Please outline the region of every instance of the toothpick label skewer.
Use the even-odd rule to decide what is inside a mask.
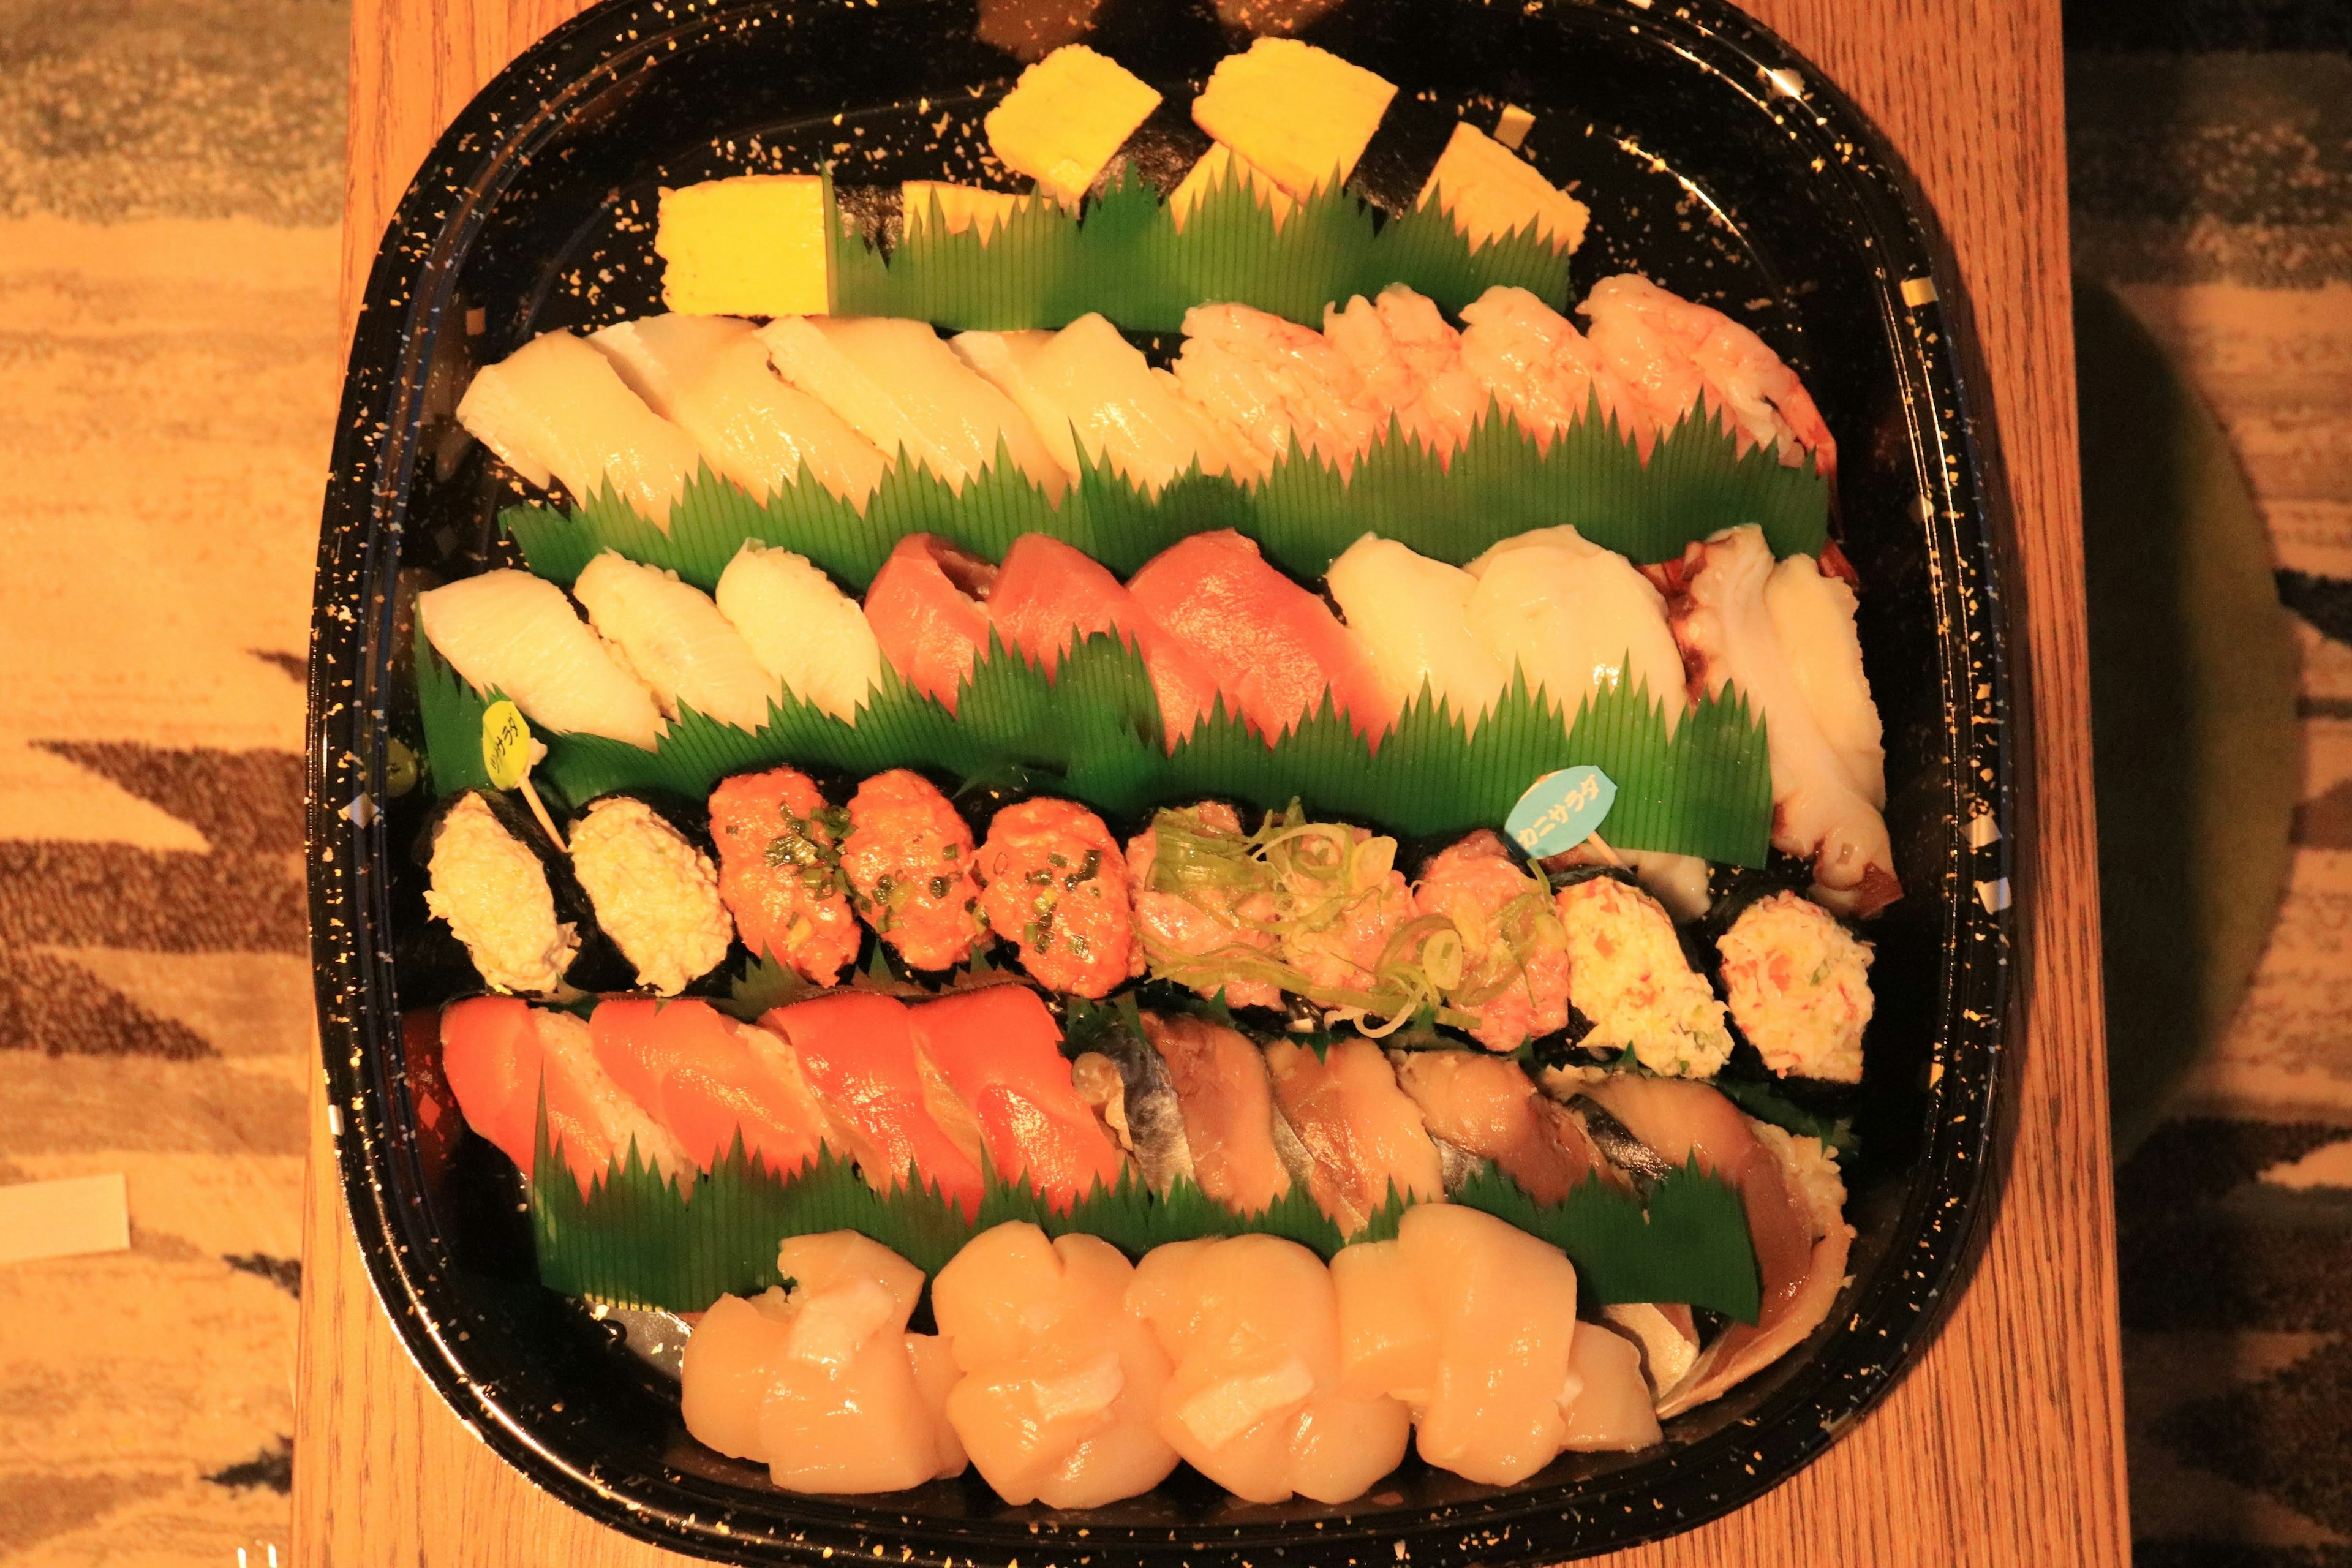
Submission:
[[[485,768],[493,785],[501,790],[520,788],[538,822],[557,847],[568,853],[568,847],[528,775],[533,764],[545,754],[545,747],[532,737],[528,724],[514,703],[504,699],[489,705],[483,714],[481,745]]]
[[[1597,830],[1608,815],[1617,793],[1615,784],[1596,766],[1580,765],[1544,775],[1527,790],[1507,817],[1506,831],[1531,858],[1540,859],[1567,852],[1589,838],[1597,838]]]

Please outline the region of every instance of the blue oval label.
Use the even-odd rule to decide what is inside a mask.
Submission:
[[[1524,793],[1507,818],[1506,828],[1512,839],[1534,859],[1566,853],[1594,833],[1608,815],[1617,792],[1614,783],[1596,766],[1580,765],[1544,775]]]

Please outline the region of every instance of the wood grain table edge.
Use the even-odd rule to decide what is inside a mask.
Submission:
[[[1825,69],[1889,135],[1958,256],[1949,314],[1965,324],[1963,374],[1975,393],[1987,502],[1997,509],[2016,726],[2010,742],[2021,834],[2013,871],[2020,946],[1993,1202],[1969,1252],[1969,1279],[1926,1356],[1816,1464],[1751,1507],[1685,1535],[1596,1562],[1664,1565],[2123,1563],[2128,1557],[2105,1100],[2069,295],[2058,17],[2055,0],[1912,0],[1859,8],[1827,0],[1757,0],[1748,8]],[[299,1564],[560,1563],[591,1567],[690,1562],[596,1525],[537,1490],[457,1420],[424,1382],[376,1300],[343,1205],[320,1080],[312,1091],[296,1418],[294,1556]],[[564,0],[354,0],[342,301],[347,330],[387,217],[443,125],[511,57],[579,8]]]

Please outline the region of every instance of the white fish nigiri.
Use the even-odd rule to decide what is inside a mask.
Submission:
[[[559,479],[578,502],[592,500],[606,485],[667,531],[672,507],[697,469],[699,455],[692,437],[649,408],[595,349],[566,331],[546,332],[503,361],[478,371],[456,411],[463,426],[532,483],[543,487]]]
[[[594,333],[588,341],[610,359],[625,382],[658,415],[676,423],[696,442],[712,468],[759,499],[796,481],[802,464],[829,491],[863,508],[887,465],[883,454],[813,396],[783,383],[773,372],[752,323],[730,317],[662,314],[618,323]]]
[[[1142,354],[1098,313],[1087,313],[1056,332],[1035,331],[1001,332],[966,331],[950,344],[967,363],[1006,394],[1029,416],[1064,466],[1076,475],[1080,445],[1092,463],[1112,467],[1152,494],[1197,462],[1203,472],[1223,472],[1229,464],[1223,443],[1205,443],[1200,425],[1182,409],[1178,389],[1156,375]]]
[[[1811,556],[1793,555],[1777,563],[1764,588],[1765,606],[1792,676],[1826,742],[1846,767],[1849,777],[1864,798],[1882,811],[1885,804],[1885,755],[1881,721],[1864,672],[1855,624],[1857,598],[1849,583],[1823,573]]]
[[[633,562],[608,549],[584,567],[572,590],[599,635],[619,649],[624,660],[651,688],[666,717],[675,721],[682,706],[749,731],[763,725],[780,686],[708,595],[662,569]]]
[[[789,551],[747,541],[721,574],[715,592],[718,609],[741,636],[758,664],[798,698],[849,723],[881,675],[882,657],[877,638],[858,605],[806,558]]]
[[[1588,695],[1621,679],[1637,688],[1646,683],[1649,700],[1664,702],[1670,734],[1687,706],[1681,658],[1658,590],[1624,557],[1593,545],[1570,527],[1559,526],[1515,536],[1494,546],[1465,568],[1478,583],[1467,607],[1473,631],[1501,662],[1519,665],[1530,688],[1543,687],[1570,721]]]
[[[1193,306],[1184,317],[1185,343],[1173,370],[1186,395],[1211,415],[1243,433],[1267,463],[1296,447],[1310,450],[1345,472],[1384,425],[1364,405],[1362,380],[1351,363],[1319,332],[1244,304],[1220,303]]]
[[[1473,631],[1468,609],[1479,582],[1463,569],[1421,555],[1399,542],[1366,533],[1331,563],[1326,580],[1355,639],[1364,650],[1392,707],[1399,709],[1418,696],[1424,685],[1472,727],[1498,700],[1507,684],[1510,666]]]
[[[500,568],[427,591],[417,596],[417,614],[429,643],[479,695],[500,690],[533,722],[555,731],[600,735],[652,750],[664,731],[664,721],[648,687],[617,659],[579,616],[561,589],[523,571]]]
[[[1025,416],[1003,394],[968,367],[924,321],[892,318],[780,317],[758,331],[775,369],[790,384],[819,400],[885,454],[904,453],[960,489],[995,460],[1001,441],[1019,469],[1053,497],[1066,488],[1067,475]]]

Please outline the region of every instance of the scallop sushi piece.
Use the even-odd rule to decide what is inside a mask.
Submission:
[[[1272,1503],[1299,1494],[1331,1504],[1357,1498],[1402,1461],[1411,1426],[1406,1406],[1384,1394],[1355,1395],[1342,1387],[1338,1305],[1331,1273],[1315,1255],[1295,1242],[1260,1234],[1220,1240],[1182,1242],[1155,1247],[1139,1263],[1127,1298],[1129,1309],[1150,1323],[1173,1367],[1160,1399],[1157,1426],[1162,1438],[1195,1468],[1244,1501]]]
[[[1530,688],[1542,688],[1570,723],[1588,697],[1627,681],[1663,706],[1670,736],[1688,705],[1681,658],[1661,594],[1626,558],[1587,542],[1573,528],[1564,525],[1522,534],[1497,543],[1465,568],[1476,584],[1466,610],[1474,635],[1507,669],[1516,664]]]
[[[882,674],[882,655],[873,631],[859,605],[803,555],[747,540],[721,574],[714,595],[719,612],[742,637],[757,664],[799,700],[851,724]]]
[[[1034,993],[1018,984],[998,984],[951,994],[909,1010],[918,1052],[942,1075],[949,1089],[971,1110],[993,1170],[1009,1181],[1027,1181],[1050,1200],[1066,1206],[1098,1185],[1107,1190],[1116,1186],[1125,1166],[1119,1152],[1073,1087],[1071,1065],[1060,1053],[1061,1031]]]
[[[1570,1348],[1570,1374],[1577,1392],[1561,1404],[1565,1430],[1560,1447],[1570,1452],[1633,1451],[1658,1445],[1664,1438],[1643,1368],[1643,1352],[1633,1340],[1592,1323],[1577,1329]]]
[[[1039,984],[1055,992],[1098,999],[1143,969],[1142,953],[1136,942],[1124,860],[1116,840],[1097,815],[1071,801],[1034,798],[998,812],[977,858],[977,873],[984,889],[982,910],[998,936],[1016,943],[1023,965]]]
[[[1590,321],[1591,347],[1643,404],[1649,421],[1664,429],[1697,405],[1727,418],[1742,450],[1759,446],[1776,450],[1782,463],[1795,467],[1810,453],[1825,474],[1835,472],[1835,441],[1797,375],[1754,332],[1710,307],[1682,299],[1635,274],[1622,274],[1597,281],[1578,310]]]
[[[968,1463],[944,1410],[955,1369],[940,1339],[905,1331],[923,1283],[920,1270],[856,1232],[787,1237],[779,1249],[778,1269],[793,1284],[753,1298],[722,1297],[704,1317],[687,1344],[681,1366],[681,1413],[691,1436],[722,1452],[768,1465],[776,1486],[798,1492],[857,1495],[900,1490],[961,1472]]]
[[[1873,950],[1844,929],[1828,911],[1784,889],[1748,906],[1717,941],[1722,982],[1731,1017],[1773,1072],[1848,1084],[1862,1080],[1864,1036],[1875,1004],[1867,978]]]
[[[1610,876],[1597,876],[1562,887],[1555,898],[1555,910],[1566,935],[1570,962],[1570,1004],[1594,1026],[1579,1043],[1589,1051],[1630,1051],[1644,1068],[1662,1076],[1707,1078],[1718,1071],[1732,1049],[1723,1005],[1688,963],[1669,916],[1652,896]]]
[[[899,540],[867,591],[864,613],[881,653],[908,685],[955,712],[961,690],[990,647],[990,619],[983,603],[990,595],[996,568],[934,535],[916,532]]]
[[[1213,675],[1229,714],[1237,714],[1269,740],[1316,712],[1326,694],[1359,731],[1379,736],[1393,716],[1383,686],[1364,652],[1320,600],[1266,564],[1255,543],[1230,529],[1193,535],[1155,556],[1129,582],[1129,590],[1143,613]]]
[[[1491,399],[1487,389],[1464,363],[1461,334],[1446,322],[1433,300],[1401,284],[1391,284],[1370,300],[1356,295],[1343,307],[1326,304],[1323,331],[1325,338],[1352,365],[1360,380],[1363,399],[1381,422],[1382,435],[1392,419],[1402,434],[1444,456],[1464,444]]]
[[[1665,1419],[1716,1397],[1800,1343],[1827,1317],[1843,1288],[1853,1231],[1843,1220],[1843,1188],[1835,1163],[1814,1139],[1798,1139],[1743,1116],[1721,1093],[1703,1084],[1630,1074],[1613,1074],[1582,1089],[1663,1162],[1677,1167],[1691,1158],[1739,1190],[1760,1274],[1761,1309],[1755,1325],[1730,1323],[1707,1344],[1680,1380],[1660,1392],[1655,1413]]]
[[[469,1126],[501,1150],[529,1176],[533,1176],[540,1109],[543,1099],[550,1147],[559,1152],[583,1192],[615,1162],[625,1162],[630,1152],[666,1177],[691,1183],[697,1167],[686,1148],[606,1072],[596,1057],[589,1026],[568,1012],[532,1008],[518,998],[479,996],[443,1008],[440,1026],[443,1075]]]
[[[1399,1087],[1416,1107],[1428,1131],[1443,1152],[1457,1151],[1465,1158],[1447,1161],[1449,1178],[1458,1170],[1464,1178],[1489,1161],[1540,1204],[1558,1204],[1594,1174],[1611,1177],[1611,1168],[1576,1115],[1542,1094],[1514,1060],[1468,1050],[1394,1051],[1390,1058]]]
[[[903,453],[959,489],[996,461],[1001,445],[1024,474],[1054,499],[1066,488],[1068,476],[1030,422],[1003,394],[969,368],[924,321],[889,318],[780,317],[758,331],[775,369],[785,381],[818,400],[886,455]]]
[[[546,867],[536,853],[509,831],[479,791],[463,794],[433,828],[425,902],[432,915],[447,922],[486,982],[496,990],[538,994],[554,991],[580,948],[574,925],[558,920]]]
[[[1291,1163],[1305,1163],[1305,1152],[1275,1108],[1266,1060],[1255,1046],[1239,1032],[1190,1015],[1140,1015],[1146,1039],[1159,1058],[1181,1116],[1192,1177],[1209,1197],[1240,1215],[1261,1213],[1291,1189]],[[1281,1144],[1293,1152],[1286,1161]]]
[[[429,643],[480,696],[502,693],[534,723],[559,732],[600,735],[649,750],[657,745],[665,722],[647,685],[624,666],[579,616],[561,589],[524,571],[499,568],[426,591],[417,598],[417,614]]]
[[[1139,1494],[1163,1480],[1179,1461],[1176,1452],[1155,1430],[1159,1403],[1172,1367],[1150,1326],[1126,1305],[1135,1269],[1115,1247],[1093,1236],[1075,1234],[1050,1239],[1034,1224],[998,1225],[973,1239],[940,1271],[933,1287],[934,1316],[963,1376],[948,1397],[947,1414],[972,1462],[999,1496],[1016,1506],[1034,1500],[1054,1508],[1088,1508]]]
[[[651,689],[667,719],[674,721],[688,708],[742,731],[757,731],[767,723],[770,709],[781,694],[781,683],[757,661],[747,643],[709,597],[668,571],[630,561],[608,549],[582,570],[572,594],[586,609],[593,626]]]
[[[1461,952],[1460,978],[1447,988],[1447,1005],[1475,1019],[1471,1032],[1488,1050],[1515,1051],[1524,1041],[1557,1031],[1567,1025],[1569,963],[1565,937],[1550,910],[1549,886],[1539,874],[1522,868],[1498,834],[1481,828],[1431,858],[1412,892],[1416,912],[1451,921]]]
[[[1051,673],[1078,639],[1096,635],[1116,635],[1138,647],[1160,705],[1168,747],[1192,732],[1214,702],[1216,679],[1201,660],[1154,624],[1108,570],[1073,547],[1049,536],[1032,533],[1016,539],[997,571],[988,596],[988,615],[996,630],[1019,652]]]
[[[856,961],[864,934],[848,900],[848,884],[840,866],[840,837],[847,831],[847,814],[830,805],[812,780],[793,768],[783,767],[727,779],[715,788],[709,801],[712,838],[719,855],[719,893],[750,952],[772,955],[814,984],[828,986]]]
[[[1386,425],[1368,404],[1362,378],[1349,358],[1317,331],[1245,305],[1219,303],[1192,306],[1182,320],[1185,341],[1172,372],[1189,399],[1246,439],[1263,464],[1268,465],[1294,451],[1312,453],[1345,474]]]
[[[841,866],[850,886],[853,905],[877,934],[916,969],[944,970],[965,961],[986,934],[979,906],[983,892],[974,875],[975,846],[970,827],[939,789],[919,774],[901,768],[864,780],[847,806],[850,830],[842,843]]]
[[[1399,542],[1366,533],[1331,563],[1325,580],[1356,640],[1380,681],[1389,708],[1399,710],[1426,691],[1474,731],[1479,719],[1491,710],[1508,684],[1510,667],[1472,627],[1469,608],[1479,582],[1465,570],[1421,555]]]
[[[608,487],[666,531],[673,507],[697,469],[700,456],[693,437],[647,406],[596,350],[567,331],[544,333],[503,361],[478,371],[456,411],[461,425],[530,482],[543,488],[559,479],[576,501],[585,504]]]
[[[1332,1042],[1322,1056],[1290,1040],[1276,1039],[1264,1053],[1276,1106],[1307,1152],[1306,1181],[1317,1204],[1346,1237],[1357,1234],[1394,1195],[1412,1202],[1440,1200],[1445,1195],[1440,1158],[1413,1101],[1405,1095],[1381,1048],[1371,1040],[1353,1037]]]
[[[1528,289],[1497,285],[1463,308],[1462,363],[1500,406],[1541,444],[1586,417],[1597,402],[1600,414],[1647,454],[1657,432],[1643,401],[1568,318],[1553,310]]]
[[[818,485],[863,510],[887,466],[883,454],[816,399],[778,379],[752,323],[731,317],[662,314],[614,324],[587,340],[611,361],[625,383],[656,414],[673,422],[692,438],[709,467],[760,500],[798,480],[803,464]]]
[[[1574,1340],[1586,1331],[1576,1321],[1577,1274],[1559,1249],[1477,1209],[1438,1204],[1416,1205],[1401,1216],[1396,1240],[1344,1248],[1331,1267],[1342,1348],[1342,1385],[1361,1394],[1377,1391],[1412,1406],[1416,1449],[1425,1461],[1476,1482],[1512,1486],[1548,1465],[1565,1447],[1570,1431],[1563,1406],[1582,1391],[1572,1367]]]
[[[574,873],[591,900],[598,923],[635,969],[640,986],[671,996],[719,964],[733,941],[734,927],[719,895],[717,871],[710,859],[644,801],[615,795],[595,802],[569,832]]]
[[[886,1194],[909,1180],[909,1171],[961,1205],[968,1215],[975,1214],[984,1191],[978,1159],[937,1115],[938,1100],[919,1058],[906,1005],[878,993],[844,990],[768,1012],[761,1025],[788,1043],[798,1058],[804,1079],[819,1099],[870,1187]]]
[[[1857,784],[1853,758],[1823,729],[1765,595],[1776,568],[1759,527],[1748,524],[1689,546],[1673,570],[1680,586],[1670,607],[1671,624],[1694,689],[1714,694],[1735,685],[1766,727],[1772,773],[1773,846],[1811,861],[1817,900],[1843,913],[1868,916],[1902,896],[1887,829],[1864,780]],[[1857,721],[1840,732],[1850,739],[1860,730]]]
[[[1096,468],[1110,467],[1154,496],[1171,480],[1196,467],[1203,473],[1222,473],[1230,466],[1223,443],[1204,440],[1202,425],[1183,410],[1180,390],[1155,374],[1142,354],[1099,313],[1088,312],[1057,331],[967,331],[950,341],[956,353],[1021,407],[1073,478],[1079,470],[1080,449]]]
[[[709,1170],[728,1156],[739,1136],[748,1155],[779,1173],[795,1172],[817,1157],[830,1121],[800,1072],[797,1058],[771,1034],[738,1024],[700,1000],[611,997],[598,1003],[588,1022],[597,1062],[629,1097],[650,1110],[699,1166]]]

